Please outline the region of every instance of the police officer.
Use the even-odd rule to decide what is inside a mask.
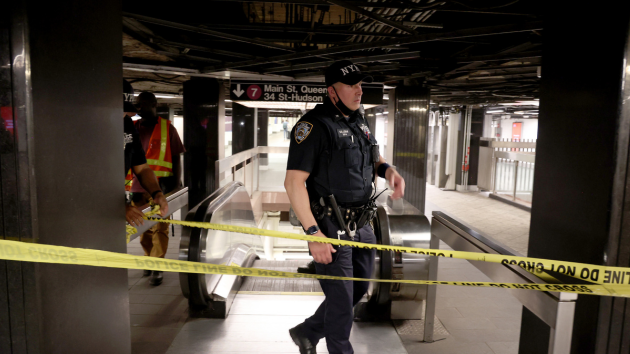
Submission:
[[[333,63],[325,72],[328,95],[323,104],[318,105],[299,120],[292,130],[285,186],[293,208],[305,231],[309,235],[370,243],[375,243],[376,239],[369,222],[375,212],[372,183],[376,174],[387,179],[394,190],[392,198],[401,198],[404,193],[404,179],[379,155],[377,143],[359,109],[361,104],[362,82],[371,82],[372,78],[361,73],[360,69],[350,61],[345,60]],[[327,348],[330,354],[352,354],[353,350],[349,340],[353,319],[353,308],[368,290],[368,282],[319,280],[326,297],[314,315],[289,331],[290,335],[302,354],[316,354],[315,347],[321,338],[326,338]],[[314,259],[317,273],[324,275],[365,278],[370,278],[374,265],[375,251],[327,244],[309,243],[309,249]]]

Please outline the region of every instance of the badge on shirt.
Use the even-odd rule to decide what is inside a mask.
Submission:
[[[338,135],[338,137],[349,137],[351,134],[350,129],[346,128],[340,128],[342,129],[337,129]]]
[[[133,142],[133,135],[131,134],[124,133],[124,146],[125,148],[127,144]]]
[[[371,133],[368,126],[364,124],[362,124],[359,126],[362,131],[366,134],[367,138],[369,139]]]
[[[311,123],[307,122],[299,122],[296,127],[294,135],[297,143],[299,144],[306,139],[312,130],[313,126]]]

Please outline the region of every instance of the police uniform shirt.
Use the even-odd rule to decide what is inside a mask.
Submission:
[[[141,165],[147,163],[144,150],[143,150],[138,132],[135,127],[131,118],[125,115],[124,122],[124,153],[125,173],[125,177],[131,167]]]
[[[301,170],[309,173],[306,183],[310,201],[315,201],[332,193],[340,204],[347,206],[355,206],[364,205],[371,196],[374,172],[370,146],[377,143],[369,130],[367,122],[357,110],[347,120],[327,97],[324,104],[320,104],[301,118],[293,128],[291,134],[290,147],[287,165],[287,170]],[[331,158],[331,152],[337,156],[337,160]]]

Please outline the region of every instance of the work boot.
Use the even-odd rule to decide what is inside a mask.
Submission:
[[[307,265],[302,267],[298,267],[297,271],[298,273],[311,274],[316,274],[315,261],[312,261],[307,264]]]
[[[151,277],[149,281],[150,285],[156,286],[160,285],[163,281],[163,272],[161,271],[153,271],[151,275]]]
[[[147,277],[151,275],[152,271],[150,270],[143,270],[143,277]]]
[[[302,324],[301,324],[289,330],[289,334],[294,342],[300,349],[300,354],[316,354],[316,348],[312,344],[308,338],[304,334],[302,328]]]

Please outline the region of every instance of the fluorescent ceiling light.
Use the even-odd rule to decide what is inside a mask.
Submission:
[[[529,100],[525,101],[518,101],[510,103],[499,103],[499,105],[508,106],[539,106],[539,100]]]
[[[228,99],[226,100],[224,101],[226,102],[233,102],[233,101]]]
[[[259,101],[234,101],[234,102],[250,108],[284,109],[313,109],[317,103],[299,102],[268,102],[270,101],[265,102]]]
[[[154,93],[155,97],[158,98],[183,98],[183,95],[174,94],[160,93]],[[134,96],[138,97],[140,93],[134,93]]]
[[[234,102],[250,108],[280,109],[301,109],[310,110],[314,108],[319,103],[311,102],[290,102],[268,101],[234,101]],[[363,104],[364,109],[370,109],[379,105],[373,104]]]
[[[502,110],[487,110],[486,113],[504,113],[504,111]]]

